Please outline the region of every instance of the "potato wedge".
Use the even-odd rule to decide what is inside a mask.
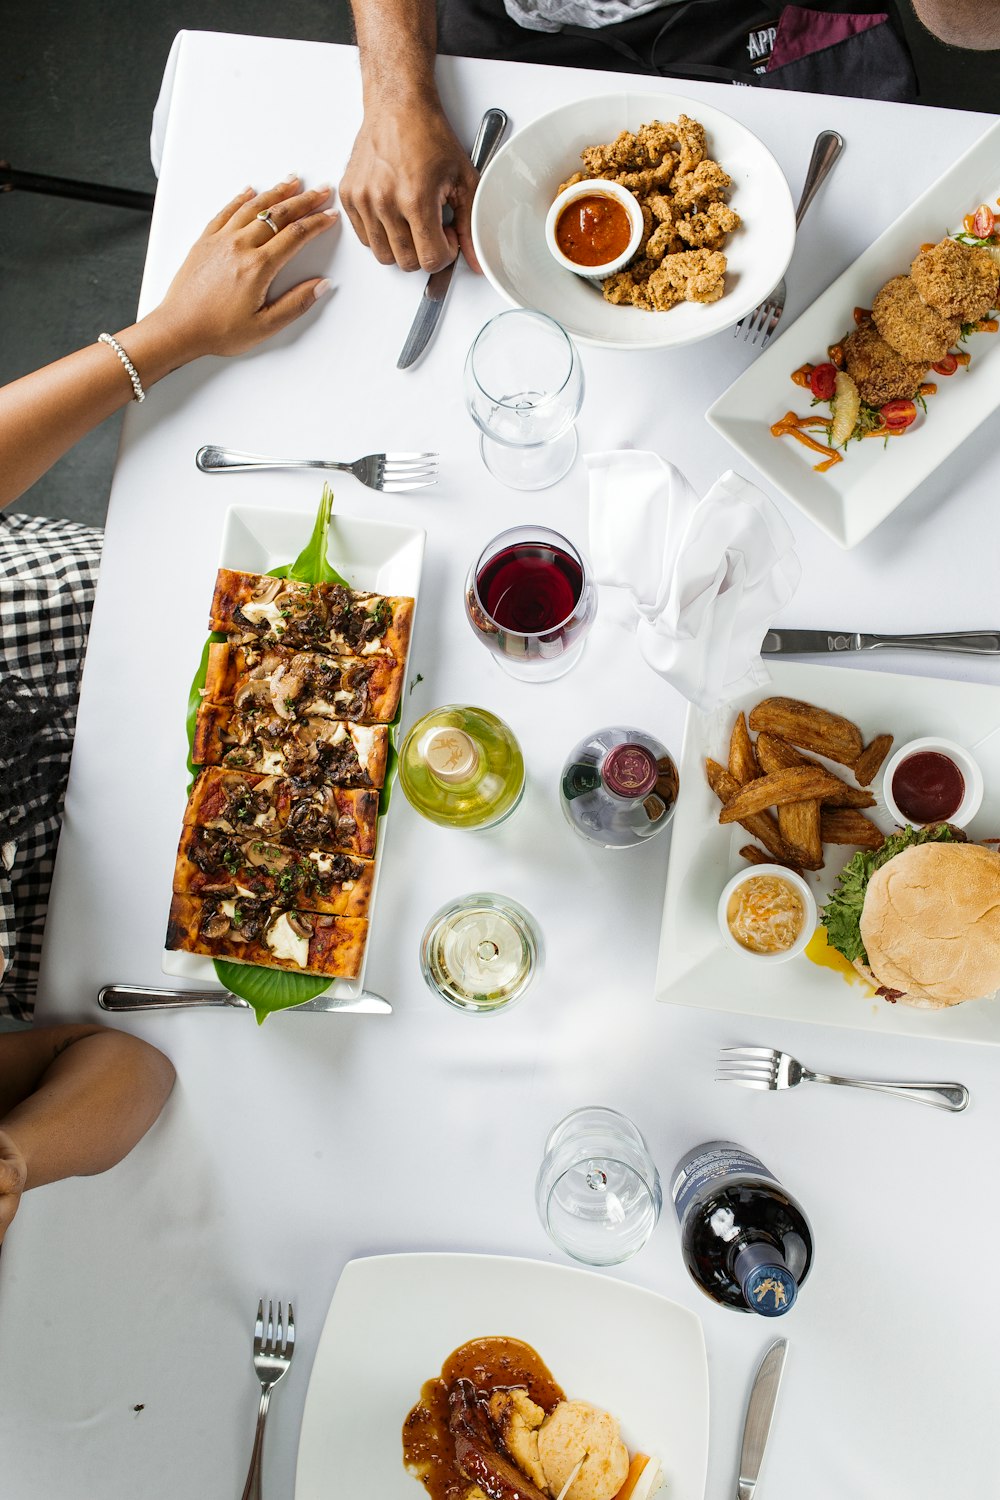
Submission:
[[[762,700],[751,712],[748,726],[755,731],[766,731],[792,744],[846,765],[852,765],[864,748],[861,732],[853,722],[841,716],[802,701],[780,697]]]
[[[874,738],[855,761],[851,768],[859,785],[867,787],[871,784],[882,765],[893,744],[893,736],[889,734],[880,734]]]
[[[758,758],[764,770],[769,772],[795,766],[817,766],[817,762],[802,754],[782,739],[762,731],[758,736],[756,743]],[[858,808],[874,806],[877,799],[865,789],[852,787],[833,772],[827,772],[834,784],[820,800],[823,807],[849,807]]]
[[[826,794],[836,795],[843,784],[835,776],[818,766],[801,766],[783,769],[766,775],[744,785],[720,812],[720,823],[742,822],[745,818],[769,808],[810,799],[823,800]]]
[[[870,850],[877,850],[883,845],[885,836],[872,822],[861,813],[852,809],[841,809],[821,812],[820,829],[823,841],[840,845],[849,845]]]
[[[795,855],[782,838],[775,818],[768,810],[742,820],[740,825],[753,837],[758,839],[773,857],[780,862],[788,862],[794,859]],[[709,784],[721,802],[728,803],[740,789],[738,784],[727,769],[711,758],[706,763],[706,773]]]
[[[821,869],[824,861],[820,829],[820,802],[814,799],[785,804],[778,807],[778,824],[781,835],[790,846],[801,854],[800,862],[804,869],[815,870]]]
[[[729,750],[729,771],[736,781],[741,785],[760,776],[761,771],[747,725],[745,713],[740,712],[733,727]]]
[[[765,850],[753,844],[749,844],[741,847],[738,854],[749,863],[759,865],[772,863],[779,864],[801,875],[802,871],[801,867],[789,860],[781,859]]]

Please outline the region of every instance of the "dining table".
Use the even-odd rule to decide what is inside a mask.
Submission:
[[[580,840],[559,809],[559,769],[573,745],[602,724],[636,724],[680,756],[687,703],[641,659],[623,599],[606,589],[581,662],[557,682],[526,684],[498,669],[463,617],[463,583],[470,564],[493,534],[520,523],[548,525],[587,550],[588,478],[582,456],[559,484],[534,494],[505,488],[486,470],[463,398],[463,364],[473,336],[504,304],[489,283],[460,263],[435,340],[413,369],[395,366],[426,278],[377,264],[345,219],[282,272],[279,289],[307,275],[328,275],[333,293],[284,333],[237,360],[206,358],[173,375],[127,412],[114,478],[41,970],[38,1022],[105,1021],[96,999],[105,984],[177,985],[161,971],[173,863],[186,789],[185,712],[230,506],[287,510],[290,554],[305,541],[323,478],[309,471],[203,475],[193,459],[206,442],[278,456],[349,459],[379,451],[438,451],[439,482],[414,493],[384,494],[335,474],[335,512],[427,530],[401,728],[443,703],[482,705],[510,724],[524,750],[528,786],[516,817],[481,834],[432,825],[396,794],[390,812],[364,983],[391,1001],[391,1016],[281,1012],[258,1026],[249,1010],[167,1010],[113,1018],[172,1058],[178,1081],[157,1125],[113,1171],[29,1192],[0,1256],[0,1494],[7,1500],[225,1500],[240,1493],[250,1455],[258,1389],[249,1349],[258,1297],[293,1301],[296,1357],[272,1399],[262,1481],[267,1500],[293,1497],[299,1429],[317,1340],[342,1268],[354,1258],[414,1250],[487,1253],[568,1265],[536,1217],[533,1186],[549,1128],[578,1105],[610,1105],[636,1122],[662,1175],[665,1204],[651,1239],[634,1259],[604,1273],[661,1293],[701,1317],[708,1354],[711,1429],[706,1498],[736,1494],[739,1445],[750,1380],[775,1327],[711,1303],[686,1273],[669,1188],[675,1162],[700,1141],[732,1139],[756,1154],[804,1206],[814,1231],[815,1267],[780,1331],[790,1343],[759,1495],[764,1500],[983,1497],[997,1492],[995,1399],[1000,1369],[993,1250],[1000,1241],[998,1053],[990,1046],[731,1013],[721,992],[688,1007],[657,1003],[653,990],[671,834],[614,852]],[[802,224],[786,279],[788,324],[993,122],[984,114],[706,83],[443,56],[436,69],[447,114],[469,146],[486,107],[502,106],[515,130],[562,102],[626,88],[677,93],[732,113],[773,152],[797,197],[816,134],[829,127],[843,135],[845,153]],[[154,308],[201,227],[248,182],[262,188],[294,170],[310,185],[340,180],[363,114],[354,47],[189,31],[177,38],[157,126],[161,168],[138,312]],[[802,564],[802,582],[778,625],[891,632],[996,628],[997,421],[994,415],[858,548],[844,553],[774,491]],[[730,329],[689,347],[642,352],[580,347],[587,388],[578,424],[581,452],[651,449],[680,468],[700,494],[730,467],[770,489],[704,420],[705,409],[760,353]],[[422,979],[417,950],[427,919],[449,899],[479,890],[511,896],[535,917],[545,955],[524,1001],[496,1016],[463,1015],[443,1004]],[[955,1116],[886,1097],[811,1086],[773,1095],[714,1082],[718,1049],[739,1043],[780,1047],[825,1072],[963,1081],[972,1104]],[[951,676],[1000,688],[998,658],[888,653],[844,660],[841,670]],[[608,1359],[628,1360],[608,1327]]]

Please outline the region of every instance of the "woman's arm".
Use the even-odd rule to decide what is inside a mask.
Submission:
[[[364,99],[364,119],[340,188],[342,203],[358,236],[382,264],[397,264],[403,269],[433,271],[451,263],[460,252],[474,271],[479,271],[471,236],[471,204],[479,178],[445,115],[435,84],[436,20],[434,0],[351,0],[359,49]],[[442,210],[450,204],[454,217],[452,225],[442,226]]]
[[[243,352],[300,317],[329,287],[320,277],[304,281],[270,304],[266,298],[275,275],[303,245],[333,225],[337,211],[323,208],[331,193],[327,186],[304,193],[294,177],[262,194],[247,188],[213,219],[189,253],[159,307],[137,323],[115,334],[147,390],[175,369],[204,354],[230,355]],[[97,342],[0,389],[0,509],[19,497],[80,438],[134,398],[130,378],[113,348]],[[279,230],[277,234],[256,217],[261,209],[269,209]]]
[[[16,1211],[22,1191],[67,1177],[104,1172],[127,1155],[155,1121],[172,1088],[175,1076],[172,1064],[158,1050],[132,1035],[89,1024],[48,1027],[0,1037],[0,1242]]]

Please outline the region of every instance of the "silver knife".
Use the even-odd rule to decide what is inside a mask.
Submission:
[[[408,336],[397,361],[397,368],[404,369],[413,365],[428,344],[440,317],[458,258],[450,265],[430,275]],[[508,123],[507,114],[498,108],[490,108],[483,116],[471,154],[472,163],[479,173],[483,172],[499,145]]]
[[[787,1341],[780,1337],[767,1350],[756,1373],[750,1395],[744,1427],[737,1494],[737,1500],[752,1500],[759,1475],[770,1431],[787,1349]]]
[[[199,990],[170,990],[123,984],[104,986],[99,993],[98,1004],[102,1009],[112,1012],[132,1012],[165,1009],[217,1006],[251,1009],[248,1002],[228,991],[219,989]],[[392,1014],[392,1005],[374,992],[363,991],[355,997],[339,997],[327,994],[289,1009],[296,1011],[327,1012],[341,1012],[359,1014]]]
[[[951,653],[994,654],[1000,652],[1000,632],[961,632],[899,635],[886,635],[816,630],[799,630],[771,629],[765,636],[760,650],[765,655],[822,654],[865,651],[880,649],[904,649]]]

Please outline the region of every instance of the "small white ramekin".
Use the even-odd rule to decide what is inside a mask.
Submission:
[[[930,822],[946,821],[957,827],[965,827],[979,811],[984,793],[984,782],[980,767],[968,750],[952,741],[934,736],[927,736],[912,740],[902,746],[890,759],[883,773],[881,788],[887,810],[900,826],[927,826],[904,816],[896,803],[892,793],[892,780],[900,765],[912,755],[925,751],[943,754],[955,763],[962,775],[965,785],[964,797],[955,813],[944,820],[935,819]]]
[[[768,863],[747,866],[730,879],[721,893],[717,910],[719,928],[725,943],[744,958],[758,964],[780,964],[796,956],[803,951],[814,933],[818,922],[817,904],[812,891],[804,879],[795,872],[780,864]],[[803,902],[804,918],[802,930],[794,944],[783,952],[770,954],[756,953],[740,944],[730,931],[727,915],[729,900],[738,887],[750,879],[762,875],[780,877],[795,889]]]
[[[644,221],[641,207],[633,194],[613,181],[605,179],[585,179],[561,191],[551,206],[545,220],[545,237],[548,248],[555,261],[563,268],[587,280],[600,281],[625,268],[636,254],[644,230]],[[594,194],[613,198],[627,210],[632,227],[632,233],[626,252],[602,266],[580,266],[562,254],[556,241],[556,225],[563,210],[579,198]]]

